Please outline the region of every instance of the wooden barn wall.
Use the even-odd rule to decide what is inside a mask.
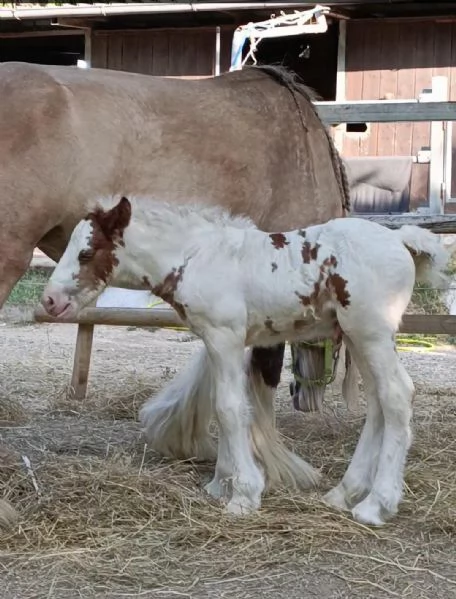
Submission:
[[[456,22],[405,21],[352,21],[347,23],[346,54],[346,100],[410,99],[417,98],[424,88],[430,88],[433,76],[441,75],[448,76],[450,99],[456,100]],[[371,124],[366,134],[346,133],[343,137],[343,154],[347,156],[360,156],[415,155],[422,147],[429,146],[430,136],[430,123],[390,123],[384,124]],[[412,184],[412,200],[414,205],[423,205],[427,202],[429,165],[413,165]],[[453,174],[452,191],[456,193],[456,182]],[[456,138],[452,146],[456,149]],[[456,161],[455,150],[452,161]]]
[[[202,29],[160,29],[140,31],[124,31],[94,32],[92,38],[92,67],[115,69],[153,75],[192,78],[199,78],[210,77],[214,75],[215,61],[215,49],[216,31],[215,27]],[[222,29],[221,34],[221,72],[228,70],[230,65],[232,30]]]

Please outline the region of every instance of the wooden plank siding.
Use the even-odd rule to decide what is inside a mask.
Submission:
[[[423,89],[431,87],[433,76],[444,75],[448,77],[449,83],[450,100],[456,100],[456,22],[420,21],[348,21],[347,26],[346,53],[346,100],[368,100],[417,98]],[[347,133],[343,135],[342,153],[347,156],[363,156],[416,155],[421,148],[430,145],[430,123],[386,123],[382,124],[370,124],[365,134]],[[413,206],[427,205],[429,165],[418,164],[413,166],[411,195]],[[453,130],[453,157],[456,165],[456,126]],[[453,173],[452,192],[456,194],[456,177]]]
[[[92,67],[106,68],[159,76],[178,77],[196,79],[214,76],[215,58],[215,45],[216,27],[200,29],[160,29],[140,31],[94,31],[92,41]],[[228,70],[230,65],[232,30],[222,29],[221,34],[221,72]]]

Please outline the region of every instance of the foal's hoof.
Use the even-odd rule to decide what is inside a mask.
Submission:
[[[375,526],[381,526],[385,524],[382,514],[383,509],[380,502],[370,495],[368,495],[364,500],[353,508],[352,513],[354,519],[363,524]]]
[[[350,509],[345,498],[345,494],[343,488],[339,485],[338,485],[325,494],[322,498],[323,502],[330,506],[339,510],[346,511],[350,511]]]
[[[213,498],[217,500],[224,499],[228,497],[229,491],[229,486],[228,481],[223,480],[219,480],[214,478],[210,482],[205,485],[204,490]]]
[[[246,498],[238,498],[230,500],[226,506],[225,513],[236,516],[246,516],[251,514],[255,512],[259,509],[260,505],[256,502],[254,502]]]

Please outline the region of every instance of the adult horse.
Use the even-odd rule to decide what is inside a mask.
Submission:
[[[63,253],[75,224],[93,207],[91,203],[99,196],[125,193],[139,196],[153,192],[156,197],[169,202],[195,202],[205,198],[237,214],[246,214],[265,231],[284,230],[319,223],[344,214],[349,208],[349,189],[343,165],[330,137],[312,105],[310,92],[283,69],[263,66],[225,74],[213,79],[198,81],[178,80],[105,70],[32,65],[24,63],[3,63],[0,67],[0,178],[1,182],[0,203],[0,307],[29,265],[36,245],[57,262]],[[253,348],[250,367],[262,378],[266,392],[264,402],[272,402],[283,364],[284,344],[271,349]],[[301,376],[316,379],[323,378],[324,364],[320,350],[301,350]],[[322,396],[325,385],[301,389],[301,403],[313,403],[310,394]]]

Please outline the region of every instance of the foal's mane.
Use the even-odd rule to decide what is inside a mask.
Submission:
[[[246,216],[233,215],[228,211],[218,206],[210,206],[198,202],[187,204],[164,202],[148,197],[126,195],[132,206],[132,219],[153,224],[162,228],[170,227],[175,228],[185,228],[198,226],[203,228],[216,226],[221,227],[232,227],[241,229],[256,228],[252,220]],[[97,199],[98,210],[107,211],[114,207],[119,201],[122,196],[108,196]]]

